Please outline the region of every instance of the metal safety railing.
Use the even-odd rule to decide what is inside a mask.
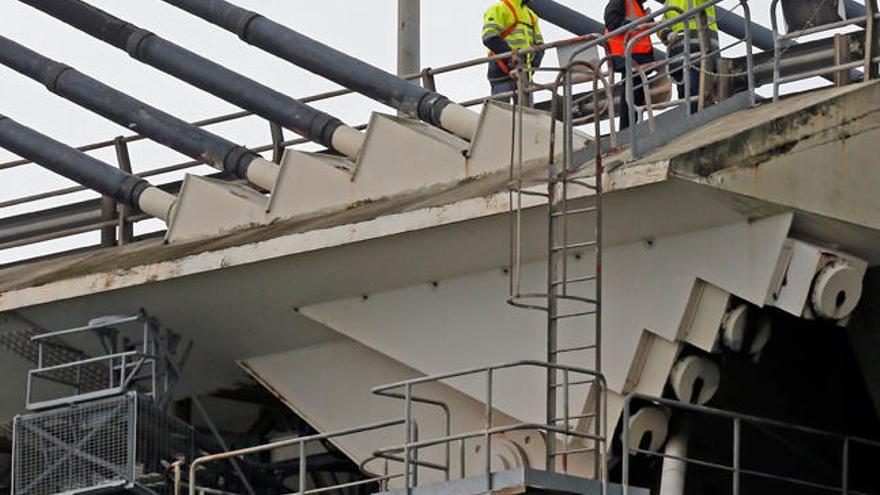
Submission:
[[[174,463],[174,475],[175,495],[179,495],[185,486],[189,495],[197,495],[201,493],[216,493],[208,487],[200,487],[198,480],[199,471],[207,464],[225,460],[232,460],[254,454],[267,452],[279,449],[296,447],[298,457],[298,491],[288,495],[309,495],[339,490],[378,483],[385,484],[390,480],[402,477],[402,474],[387,474],[387,468],[385,474],[364,479],[322,487],[309,488],[307,483],[308,459],[307,444],[343,437],[379,431],[398,426],[405,425],[409,434],[418,435],[415,423],[409,422],[404,419],[394,419],[342,430],[326,433],[287,439],[263,445],[228,451],[199,457],[193,460],[188,467],[188,480],[182,480],[180,471],[183,463]]]
[[[692,113],[692,92],[690,74],[691,70],[698,70],[703,75],[707,74],[706,63],[727,50],[744,42],[746,51],[747,70],[745,74],[750,105],[754,106],[756,102],[755,93],[756,87],[754,75],[753,46],[751,26],[751,11],[747,0],[737,0],[743,11],[745,38],[714,51],[706,42],[709,27],[706,12],[725,0],[711,0],[685,11],[675,7],[665,7],[649,14],[644,18],[637,20],[624,33],[636,32],[629,38],[625,48],[625,95],[628,106],[630,126],[628,130],[630,146],[635,150],[638,137],[635,126],[636,112],[640,108],[636,103],[635,92],[637,85],[635,81],[636,76],[643,78],[646,70],[666,69],[673,63],[678,62],[682,63],[681,74],[685,94],[674,100],[667,103],[665,107],[684,106],[688,114]],[[683,24],[682,54],[670,57],[665,60],[641,67],[639,73],[635,69],[633,50],[640,41],[679,24]],[[698,38],[701,46],[701,54],[691,55],[691,22],[696,22],[698,31],[703,31]],[[697,98],[698,107],[702,110],[707,95],[708,85],[701,82]],[[676,13],[675,17],[658,22],[652,20],[671,12]],[[653,118],[650,98],[644,108],[649,112],[649,118]],[[692,0],[688,4],[694,5]]]
[[[637,454],[663,459],[668,459],[691,465],[727,473],[731,476],[731,495],[741,495],[742,479],[748,477],[785,484],[796,487],[845,494],[866,495],[850,488],[850,471],[852,452],[855,445],[876,449],[875,460],[880,452],[880,442],[775,420],[640,394],[633,394],[624,399],[621,440],[623,449],[622,470],[623,495],[627,495],[630,482],[631,456]],[[631,445],[630,432],[630,422],[633,405],[637,401],[650,405],[730,421],[732,429],[732,443],[731,462],[727,464],[716,460],[700,459],[661,452],[656,452]],[[840,461],[839,484],[834,485],[743,466],[743,440],[742,429],[744,425],[767,428],[804,434],[838,442]]]
[[[459,444],[459,478],[466,478],[467,472],[466,442],[474,440],[480,441],[483,453],[483,471],[487,491],[493,491],[492,463],[493,459],[492,439],[496,436],[515,431],[535,431],[545,433],[548,443],[561,436],[566,447],[560,450],[548,451],[545,460],[548,471],[559,461],[567,471],[569,456],[591,453],[595,456],[598,468],[595,478],[601,482],[602,494],[606,493],[605,456],[607,446],[603,428],[606,423],[607,405],[604,399],[607,387],[604,376],[593,370],[532,360],[523,360],[510,363],[482,367],[406,380],[374,388],[372,393],[404,401],[405,438],[404,443],[375,451],[375,456],[403,463],[404,489],[408,492],[419,484],[419,467],[441,472],[447,480],[451,479],[452,464],[449,454],[453,444]],[[415,419],[413,408],[415,402],[441,404],[448,412],[449,406],[441,401],[416,395],[416,388],[425,384],[448,383],[451,379],[482,376],[485,381],[485,393],[477,399],[484,405],[483,428],[464,432],[454,433],[448,430],[441,436],[419,439],[413,438]],[[562,371],[564,381],[560,384],[563,400],[563,414],[549,423],[515,422],[508,424],[496,424],[497,404],[495,385],[498,373],[508,370],[533,368]],[[572,387],[596,387],[592,411],[581,414],[570,414],[570,400]],[[435,463],[419,459],[419,451],[435,446],[445,447],[445,462]],[[596,434],[574,428],[571,422],[590,421],[600,426]],[[584,447],[570,448],[573,440],[585,443]]]
[[[779,101],[780,95],[780,89],[782,85],[815,77],[846,73],[853,69],[864,67],[864,81],[877,77],[877,65],[880,61],[880,52],[878,52],[878,29],[880,29],[880,14],[878,10],[876,0],[865,0],[866,15],[854,17],[831,23],[812,26],[790,33],[782,34],[779,29],[778,8],[780,0],[772,0],[770,9],[771,23],[774,40],[773,75],[773,102]],[[782,57],[786,50],[785,43],[806,36],[837,31],[848,26],[865,24],[864,60],[849,61],[845,51],[835,49],[835,61],[833,65],[782,77]]]
[[[165,403],[167,393],[173,388],[177,375],[171,363],[171,350],[177,343],[176,336],[163,334],[156,321],[141,310],[138,314],[101,319],[83,327],[43,333],[30,338],[37,348],[37,359],[36,368],[29,370],[26,388],[26,408],[30,410],[40,410],[67,404],[79,403],[127,392],[137,384],[144,395],[161,404]],[[77,350],[69,344],[70,339],[96,339],[91,346],[103,349],[106,353],[91,357],[82,352],[67,352],[61,362],[51,362],[46,359],[53,349]],[[48,392],[39,390],[38,383],[49,382],[62,386],[63,391],[53,390],[51,398],[43,397]],[[140,328],[136,330],[124,329],[136,325]],[[102,377],[104,382],[96,381],[94,377]]]

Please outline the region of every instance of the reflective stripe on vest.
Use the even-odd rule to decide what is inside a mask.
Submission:
[[[500,39],[505,40],[512,49],[523,49],[528,48],[537,42],[537,20],[531,12],[528,12],[531,18],[532,25],[521,23],[520,18],[515,7],[511,4],[510,0],[500,0],[505,4],[512,14],[515,21],[500,34]],[[510,74],[510,69],[504,60],[499,60],[495,62],[505,74]],[[533,54],[527,54],[527,65],[530,67]],[[520,27],[520,24],[527,26],[530,32]],[[494,56],[495,52],[489,51],[489,56]]]
[[[684,12],[703,5],[707,0],[666,0],[666,6],[678,7]],[[716,21],[716,11],[714,6],[705,9],[706,16],[709,24],[709,30],[717,31],[718,27]],[[664,20],[674,19],[680,15],[677,11],[669,11],[664,14]],[[697,17],[695,16],[690,19],[689,26],[690,30],[694,31],[698,30]],[[684,31],[684,22],[672,25],[671,30],[681,33]]]
[[[612,55],[625,56],[625,48],[627,41],[646,31],[643,29],[632,32],[621,34],[613,37],[608,40],[608,46],[609,50]],[[626,12],[627,24],[633,19],[645,17],[645,13],[642,7],[638,4],[636,0],[625,0],[626,4]],[[633,47],[633,53],[645,54],[646,53],[652,53],[653,47],[651,43],[650,36],[646,36],[638,41]],[[606,36],[610,31],[606,28],[605,32]]]

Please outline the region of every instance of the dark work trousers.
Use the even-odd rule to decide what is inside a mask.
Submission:
[[[517,89],[517,81],[511,78],[497,81],[490,81],[492,99],[498,101],[510,102],[517,103],[518,99],[516,91]],[[525,103],[527,107],[532,105],[532,94],[525,94]],[[507,92],[513,92],[512,97],[508,96],[496,96]]]
[[[699,57],[701,50],[700,43],[695,41],[690,44],[690,52],[692,57],[696,58],[689,69],[687,75],[690,85],[690,92],[689,97],[694,98],[690,105],[691,113],[696,113],[699,108],[699,103],[696,98],[699,97],[700,71],[702,63]],[[669,71],[670,75],[677,84],[679,98],[685,98],[685,83],[683,65],[685,43],[680,42],[668,47],[668,55],[670,59],[681,57],[681,59],[669,63]],[[715,53],[718,49],[718,40],[717,33],[713,33],[710,37],[711,46],[709,50],[712,54],[708,57],[707,70],[711,72],[715,71],[717,58]]]
[[[617,112],[620,120],[619,128],[621,131],[628,128],[631,124],[629,117],[629,106],[626,97],[627,92],[625,82],[625,61],[622,57],[614,58],[613,65],[615,71],[622,75],[622,82],[621,87],[623,90],[620,95],[619,103]],[[646,103],[645,94],[645,88],[641,77],[638,72],[634,72],[633,83],[634,95],[634,104],[638,106],[642,106]],[[635,54],[634,59],[635,64],[647,64],[654,61],[654,56],[652,52],[651,54]],[[639,112],[635,112],[636,122],[639,120]],[[646,71],[649,77],[652,71]]]

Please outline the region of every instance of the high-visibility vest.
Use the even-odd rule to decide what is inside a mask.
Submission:
[[[611,54],[618,56],[624,56],[627,40],[631,40],[637,35],[642,33],[646,30],[643,29],[621,34],[613,37],[608,40],[608,47]],[[634,19],[645,17],[645,11],[636,0],[625,0],[627,24]],[[651,43],[650,36],[646,36],[638,41],[633,47],[633,53],[639,53],[641,54],[652,53],[653,47]],[[610,30],[606,29],[605,34],[609,34]]]
[[[707,0],[666,0],[665,7],[675,7],[680,8],[682,12],[686,12],[691,9],[705,4]],[[709,24],[709,30],[718,31],[716,12],[714,6],[705,9],[706,16]],[[698,30],[697,17],[695,16],[690,18],[689,25],[689,29],[692,31]],[[681,33],[684,31],[685,23],[681,22],[671,26],[671,30]],[[664,19],[668,20],[677,18],[680,14],[675,11],[669,11],[664,14]]]
[[[521,0],[502,0],[488,9],[484,15],[483,40],[497,35],[508,44],[512,50],[522,50],[543,43],[542,37],[537,17],[532,10],[522,5]],[[495,61],[505,74],[509,74],[510,70],[504,60]],[[526,59],[527,66],[531,67],[534,54],[529,53]],[[490,50],[488,55],[492,56],[496,54]]]

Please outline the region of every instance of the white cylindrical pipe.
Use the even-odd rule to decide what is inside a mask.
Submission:
[[[476,133],[481,115],[465,107],[455,103],[451,103],[443,109],[440,118],[441,126],[446,130],[466,140],[471,141]]]
[[[248,166],[246,176],[248,181],[268,191],[272,191],[275,185],[280,169],[279,165],[262,158],[255,158]]]
[[[352,159],[357,159],[359,153],[365,141],[365,134],[349,126],[343,125],[336,129],[331,139],[333,149]]]
[[[850,316],[857,306],[862,294],[862,274],[848,263],[841,259],[830,262],[819,271],[814,281],[811,297],[811,303],[813,311],[818,317],[831,320],[841,320]]]
[[[674,365],[670,375],[670,382],[675,393],[680,401],[701,405],[706,404],[717,392],[720,385],[720,370],[717,364],[708,359],[692,355],[683,358]],[[696,387],[699,380],[701,386],[697,394]]]
[[[660,490],[660,495],[683,495],[685,487],[686,473],[687,463],[681,460],[668,457],[664,457],[662,470]],[[686,433],[681,432],[669,438],[665,448],[665,455],[680,458],[686,458],[688,451],[688,439]]]
[[[659,451],[666,440],[668,432],[669,420],[667,413],[662,409],[648,406],[638,410],[630,419],[630,427],[629,440],[631,448],[635,448],[642,444],[644,437],[649,434],[651,435],[651,442],[646,449],[655,452]]]
[[[142,191],[138,199],[138,208],[145,213],[154,217],[161,219],[167,223],[171,217],[172,211],[175,205],[177,197],[154,186],[150,186]]]

